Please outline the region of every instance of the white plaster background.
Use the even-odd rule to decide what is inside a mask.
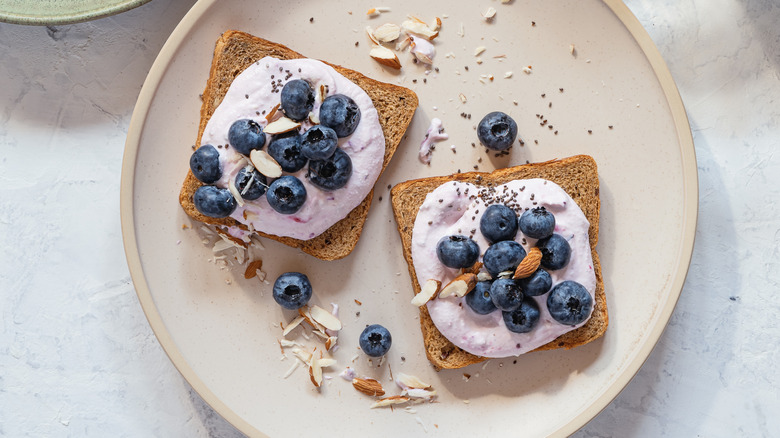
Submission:
[[[50,28],[0,25],[0,436],[242,437],[203,402],[173,367],[156,340],[140,308],[125,263],[119,220],[119,178],[125,138],[134,103],[146,74],[163,43],[194,0],[156,0],[127,13],[87,23]],[[697,153],[700,188],[699,222],[691,268],[680,301],[660,342],[632,382],[601,414],[577,433],[576,437],[780,436],[778,364],[780,293],[780,159],[775,154],[780,148],[780,4],[773,0],[626,0],[658,46],[677,83],[689,115]]]

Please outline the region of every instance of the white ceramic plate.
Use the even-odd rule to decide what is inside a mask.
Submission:
[[[0,21],[4,21],[19,24],[42,25],[58,25],[86,21],[104,17],[126,11],[146,3],[151,0],[19,0],[0,0]]]
[[[200,1],[178,26],[159,55],[142,90],[130,127],[122,176],[122,220],[127,257],[139,299],[160,342],[183,375],[214,409],[248,435],[293,435],[360,436],[390,429],[405,437],[426,431],[444,436],[536,436],[572,434],[607,405],[635,374],[660,336],[681,291],[692,250],[697,208],[697,180],[693,145],[684,109],[670,74],[644,30],[621,2],[589,0],[510,2],[391,2],[392,11],[371,20],[364,15],[369,5],[354,0],[327,6],[320,2]],[[283,378],[295,359],[281,360],[279,323],[292,319],[272,301],[269,285],[243,279],[242,272],[223,271],[209,261],[211,250],[202,244],[176,200],[197,132],[200,103],[215,40],[225,29],[239,29],[285,44],[307,55],[354,68],[377,79],[404,84],[418,92],[421,104],[404,141],[380,181],[362,238],[354,252],[342,261],[323,262],[269,240],[261,254],[271,282],[281,271],[305,271],[313,281],[317,304],[339,303],[345,328],[339,336],[338,364],[320,392],[313,388],[303,367]],[[604,338],[574,350],[545,352],[479,364],[460,370],[435,372],[424,357],[416,310],[409,303],[412,293],[389,203],[387,186],[411,178],[471,170],[481,156],[480,170],[579,154],[591,154],[599,164],[602,202],[599,244],[611,324]],[[427,20],[447,14],[437,43],[436,73],[413,64],[408,53],[401,54],[402,72],[388,71],[368,57],[369,44],[362,29],[388,22],[400,23],[409,13]],[[336,375],[347,365],[382,381],[391,395],[400,392],[388,379],[391,372],[414,374],[432,384],[439,393],[438,403],[414,405],[414,411],[367,408],[372,402]],[[516,119],[526,146],[515,147],[509,157],[495,158],[470,145],[476,141],[473,127],[485,112],[505,110]],[[393,347],[381,367],[370,363],[357,351],[357,334],[368,323],[383,323],[393,332]],[[451,140],[439,144],[429,168],[417,162],[417,148],[432,117],[441,117]],[[490,23],[480,16],[491,5],[498,13]],[[473,54],[477,46],[486,46],[481,65]],[[539,113],[554,127],[540,126]]]

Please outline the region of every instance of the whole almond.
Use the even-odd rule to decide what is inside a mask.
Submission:
[[[376,380],[372,379],[368,379],[354,378],[352,381],[353,387],[357,390],[367,395],[374,396],[381,396],[385,394],[385,392],[380,382]]]
[[[542,257],[542,253],[538,247],[532,247],[526,256],[518,266],[512,278],[515,279],[522,279],[531,276],[539,267]]]

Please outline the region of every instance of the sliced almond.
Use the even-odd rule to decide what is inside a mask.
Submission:
[[[490,21],[495,17],[496,13],[496,9],[492,7],[490,7],[482,14],[483,18],[487,21]]]
[[[313,354],[307,351],[302,349],[302,348],[297,347],[292,349],[292,353],[300,360],[305,364],[309,364],[313,356]]]
[[[422,287],[420,292],[416,294],[414,298],[411,300],[411,304],[418,307],[423,305],[435,297],[439,290],[441,286],[441,282],[437,280],[429,279]]]
[[[252,150],[250,154],[250,159],[257,171],[269,178],[279,178],[282,174],[282,167],[272,156],[263,150]]]
[[[408,36],[405,37],[405,38],[399,41],[396,45],[395,49],[398,51],[402,51],[406,49],[411,43],[412,39]]]
[[[316,124],[320,124],[320,121],[318,115],[313,112],[310,112],[308,116],[309,121],[313,124],[318,125]]]
[[[304,317],[303,316],[299,316],[295,318],[284,328],[283,332],[283,336],[285,336],[298,326],[299,326],[302,321],[304,321]]]
[[[372,396],[381,396],[386,393],[382,387],[381,383],[376,380],[372,379],[368,379],[354,378],[352,381],[353,387],[360,392]]]
[[[521,279],[529,277],[538,269],[542,258],[542,253],[538,247],[532,247],[516,269],[512,278],[515,279]]]
[[[479,46],[475,49],[474,53],[474,56],[478,56],[483,53],[486,49],[486,47],[484,46]]]
[[[510,278],[514,275],[514,271],[510,270],[506,270],[508,271],[503,271],[498,274],[498,278]]]
[[[327,351],[329,351],[336,345],[338,337],[332,336],[325,340],[325,346]]]
[[[403,395],[410,396],[408,397],[419,399],[431,399],[436,397],[437,393],[434,389],[418,388],[412,388],[403,391]]]
[[[263,261],[262,259],[254,260],[247,264],[247,267],[244,274],[244,279],[249,279],[253,278],[257,276],[257,271],[262,268]]]
[[[310,379],[314,386],[318,388],[321,387],[322,381],[322,368],[316,356],[312,356],[310,363],[309,370]]]
[[[378,41],[374,35],[374,31],[373,30],[370,26],[366,26],[365,30],[368,37],[374,45],[380,45],[382,44]]]
[[[463,273],[468,273],[479,274],[480,271],[483,265],[483,262],[477,261],[475,264],[468,268],[463,269]]]
[[[441,18],[437,17],[435,17],[433,21],[432,25],[428,26],[432,29],[430,30],[436,31],[436,32],[440,30],[442,25],[442,21]]]
[[[280,104],[281,103],[277,104],[270,110],[266,116],[265,115],[266,120],[269,124],[274,121],[276,116],[282,114],[277,111],[280,109]]]
[[[376,16],[380,14],[380,11],[377,10],[377,8],[371,8],[367,10],[366,15],[372,17]]]
[[[403,389],[410,389],[414,388],[423,389],[427,389],[432,388],[430,384],[424,382],[415,376],[402,373],[398,373],[395,381],[397,385]]]
[[[407,396],[395,395],[383,398],[371,405],[371,409],[372,408],[384,407],[392,405],[406,403],[411,399]]]
[[[398,25],[391,23],[385,23],[373,31],[373,35],[378,42],[389,43],[399,38],[401,33],[401,29]]]
[[[243,206],[244,204],[244,200],[236,186],[233,179],[229,179],[228,183],[228,187],[229,191],[233,196],[239,206]]]
[[[299,315],[304,318],[304,322],[305,321],[316,331],[324,332],[324,328],[311,317],[310,310],[308,306],[304,306],[298,309]]]
[[[321,325],[327,329],[337,331],[341,330],[342,324],[340,320],[335,316],[326,310],[318,306],[315,305],[310,307],[310,314],[311,318]]]
[[[337,365],[337,360],[333,358],[322,358],[318,360],[319,366],[322,368],[328,368]]]
[[[279,134],[289,132],[297,129],[301,126],[300,122],[293,121],[293,120],[286,117],[282,117],[277,120],[269,124],[265,127],[263,131],[268,134]]]
[[[464,273],[454,279],[443,288],[439,294],[439,298],[445,298],[452,295],[455,295],[459,297],[463,297],[475,287],[477,282],[477,276],[472,273]]]
[[[369,54],[372,58],[381,64],[395,69],[401,69],[401,65],[399,60],[395,53],[391,50],[383,46],[376,45],[370,50]]]
[[[406,32],[421,36],[429,40],[435,39],[438,35],[438,31],[435,31],[432,29],[425,23],[418,19],[414,18],[409,20],[402,22],[401,27]]]

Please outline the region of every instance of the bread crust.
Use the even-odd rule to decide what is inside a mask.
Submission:
[[[266,56],[282,59],[299,59],[305,56],[285,46],[240,31],[230,30],[222,34],[216,44],[209,76],[203,93],[199,128],[195,146],[200,148],[202,135],[209,120],[221,102],[234,78],[254,62]],[[385,139],[385,151],[382,167],[383,172],[401,141],[418,105],[417,94],[406,88],[374,80],[355,71],[323,61],[364,90],[368,94],[377,110]],[[373,188],[362,202],[343,219],[318,236],[309,240],[302,240],[257,232],[257,234],[280,242],[323,260],[337,260],[349,254],[357,244],[373,198]],[[192,198],[195,192],[203,184],[188,170],[180,192],[179,201],[186,213],[195,220],[217,226],[247,228],[232,218],[211,218],[201,214],[195,207]]]
[[[567,333],[533,351],[549,350],[560,348],[570,349],[590,342],[602,336],[608,327],[608,314],[600,261],[597,251],[600,209],[599,185],[597,167],[592,157],[585,155],[578,155],[568,158],[501,169],[490,173],[473,172],[417,179],[399,183],[391,189],[391,202],[411,280],[414,294],[420,293],[421,285],[415,271],[411,253],[412,232],[417,214],[427,195],[442,184],[455,181],[484,185],[488,184],[499,185],[516,179],[542,178],[555,182],[577,203],[590,223],[589,240],[597,282],[593,314],[585,325]],[[454,345],[441,334],[431,319],[426,306],[420,306],[420,323],[427,357],[435,369],[457,369],[489,359],[466,352]]]

